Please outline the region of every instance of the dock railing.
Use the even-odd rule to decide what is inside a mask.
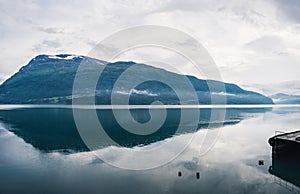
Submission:
[[[275,130],[275,136],[278,136],[276,135],[287,133],[285,132],[280,131],[276,130]]]
[[[297,186],[282,179],[278,177],[274,176],[274,182],[279,185],[285,188],[291,192],[295,194],[300,194],[300,188]]]

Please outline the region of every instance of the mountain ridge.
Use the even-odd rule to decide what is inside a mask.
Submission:
[[[300,95],[294,95],[282,93],[278,93],[270,96],[268,97],[272,98],[276,105],[277,104],[300,104]]]
[[[122,61],[111,63],[96,59],[80,55],[63,54],[53,55],[47,55],[43,54],[37,56],[30,60],[28,64],[20,68],[20,70],[0,85],[0,104],[72,104],[72,93],[75,76],[79,66],[84,59],[85,68],[81,76],[86,76],[90,74],[95,74],[95,68],[101,68],[102,72],[96,87],[95,96],[95,103],[101,105],[107,105],[111,104],[111,97],[113,88],[120,75],[130,67],[136,64],[139,70],[133,77],[126,77],[124,84],[131,84],[131,80],[137,78],[141,78],[150,72],[155,71],[161,76],[165,77],[175,83],[184,91],[186,91],[182,84],[178,81],[184,77],[190,81],[196,92],[198,98],[197,101],[181,102],[175,92],[168,85],[154,80],[148,82],[142,83],[132,90],[129,100],[130,104],[150,104],[154,101],[158,100],[166,104],[205,104],[220,103],[222,101],[212,102],[212,97],[226,97],[227,104],[274,104],[271,99],[259,93],[245,90],[233,83],[224,83],[219,81],[199,79],[193,76],[176,74],[163,69],[150,66],[146,64],[137,63],[130,61]],[[74,96],[82,99],[83,101],[93,96],[92,88],[82,88],[84,96]],[[121,94],[118,104],[127,104],[123,100]],[[226,91],[220,90],[223,83]],[[89,79],[81,79],[88,84]],[[185,95],[189,96],[189,90]],[[121,93],[125,91],[116,91]]]

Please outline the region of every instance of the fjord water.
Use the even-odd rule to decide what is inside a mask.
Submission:
[[[168,109],[166,121],[159,130],[148,136],[133,135],[123,130],[114,119],[111,109],[97,109],[97,114],[108,135],[119,145],[100,144],[99,149],[104,151],[107,156],[126,163],[126,149],[140,149],[158,145],[171,139],[177,141],[179,146],[187,146],[180,155],[166,164],[152,169],[144,170],[125,170],[106,163],[89,150],[80,136],[73,118],[72,109],[64,107],[34,107],[2,106],[0,112],[0,193],[132,193],[293,193],[299,191],[298,187],[269,173],[270,166],[274,165],[274,158],[272,162],[271,148],[268,143],[268,138],[274,135],[276,130],[285,131],[291,131],[299,128],[300,107],[250,108],[227,108],[224,120],[210,121],[211,108],[200,108],[200,117],[196,130],[189,127],[188,122],[181,133],[177,133],[178,119],[182,116],[180,109]],[[198,154],[201,147],[200,140],[208,131],[218,131],[218,136],[216,142],[206,154]],[[146,122],[151,118],[147,109],[132,109],[131,113],[133,118],[141,123]],[[167,147],[164,154],[153,154],[151,161],[177,151],[171,147]],[[188,145],[183,144],[183,139],[193,139]],[[258,160],[264,160],[264,165],[258,165]],[[200,172],[200,178],[196,179],[196,172]],[[178,171],[182,172],[182,177],[177,176]],[[288,175],[296,172],[290,171]],[[293,184],[298,184],[297,179]]]

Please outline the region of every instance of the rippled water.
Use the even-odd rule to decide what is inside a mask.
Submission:
[[[188,123],[184,123],[181,132],[176,131],[182,112],[176,108],[167,109],[167,117],[160,129],[149,135],[140,135],[132,134],[122,128],[120,124],[115,120],[111,109],[98,109],[96,113],[106,133],[114,140],[113,144],[101,139],[97,143],[97,149],[90,151],[82,139],[74,121],[72,109],[68,107],[36,107],[2,106],[0,112],[0,193],[60,193],[65,192],[72,193],[76,192],[95,193],[295,193],[299,192],[298,178],[295,174],[299,168],[293,169],[293,159],[287,162],[291,168],[285,169],[285,161],[272,160],[271,149],[268,143],[268,138],[274,135],[276,130],[285,131],[292,131],[298,129],[300,112],[300,107],[275,107],[271,108],[255,107],[227,108],[224,120],[210,120],[211,111],[219,109],[200,108],[199,120],[196,128],[192,128]],[[148,109],[138,108],[131,110],[132,118],[141,123],[145,123],[151,119]],[[166,160],[166,163],[147,170],[128,170],[118,167],[127,165],[138,166],[143,166],[142,162],[149,166],[160,160]],[[207,134],[211,134],[216,141],[205,155],[199,151],[205,146]],[[280,174],[280,178],[269,172],[269,167],[275,165],[277,169],[283,169],[286,176]],[[136,155],[136,160],[132,160],[131,151],[152,150],[149,155]],[[156,151],[159,147],[171,141],[175,143]],[[264,165],[258,165],[258,160],[264,160]],[[89,109],[85,109],[85,115],[89,115]],[[196,178],[196,172],[200,173],[200,179]],[[157,109],[155,114],[160,114],[161,109]],[[122,115],[123,109],[116,110]],[[181,152],[177,153],[180,148],[186,148]],[[182,176],[177,176],[180,170]],[[287,177],[288,182],[283,179]],[[190,114],[194,111],[185,113]]]

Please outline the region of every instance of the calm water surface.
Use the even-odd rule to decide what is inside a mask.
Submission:
[[[50,107],[36,107],[28,108],[4,106],[0,108],[0,193],[161,193],[299,193],[299,168],[296,160],[272,159],[271,148],[268,143],[268,138],[274,135],[276,130],[283,131],[292,131],[300,128],[300,107],[268,108],[235,108],[227,109],[224,120],[210,120],[211,109],[200,109],[200,117],[196,128],[191,127],[188,123],[184,123],[181,132],[176,131],[182,112],[178,109],[168,109],[166,119],[160,129],[149,135],[138,135],[129,133],[116,122],[111,109],[97,110],[97,114],[105,131],[117,144],[110,144],[99,139],[98,149],[104,158],[99,157],[86,146],[79,133],[74,122],[72,110],[68,108]],[[128,150],[145,149],[158,146],[170,140],[176,142],[176,147],[168,146],[162,151],[152,152],[152,155],[141,161],[150,164],[159,159],[169,158],[179,147],[185,147],[184,151],[174,159],[164,165],[146,170],[126,170],[104,162],[106,158],[111,158],[118,164],[125,164],[129,162],[127,155]],[[208,132],[217,135],[217,141],[206,154],[200,154],[202,140]],[[148,110],[140,109],[133,109],[130,113],[134,119],[142,124],[152,118]],[[264,165],[258,165],[258,160],[264,160]],[[188,145],[184,144],[186,139],[191,139]],[[196,172],[200,172],[200,179],[196,178]],[[181,178],[177,175],[179,171],[183,174]],[[154,114],[161,114],[159,108]],[[90,110],[84,110],[88,116]],[[269,166],[273,166],[272,175]]]

